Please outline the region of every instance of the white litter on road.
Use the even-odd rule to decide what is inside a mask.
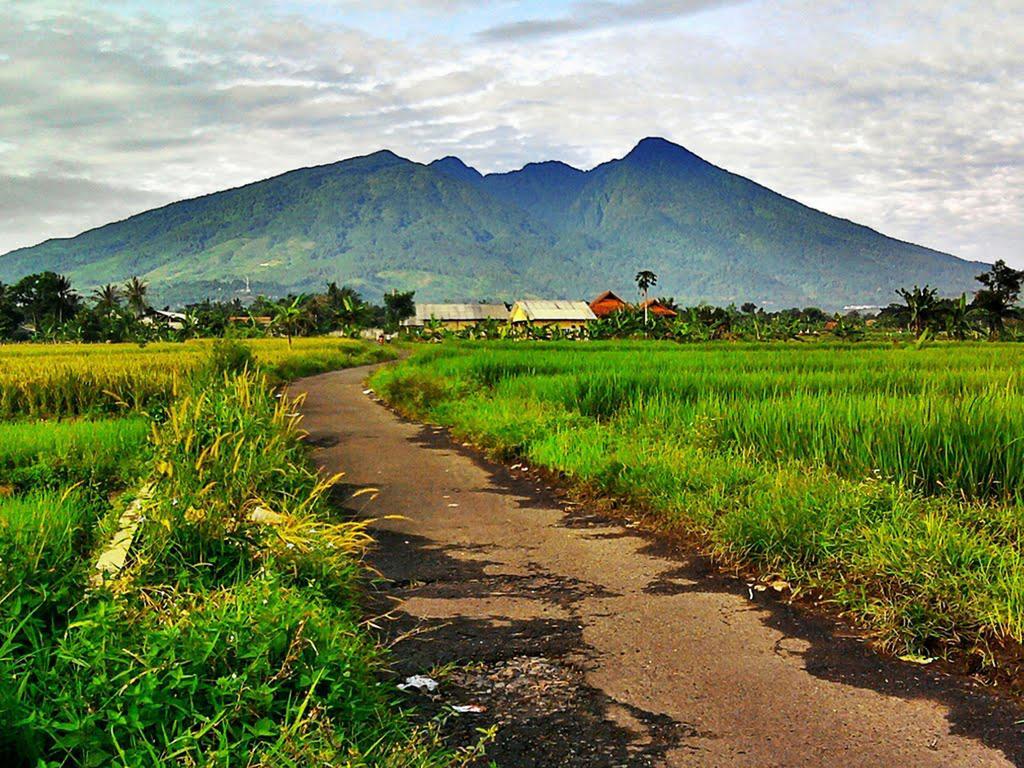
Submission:
[[[437,681],[425,675],[414,675],[409,677],[402,683],[397,686],[400,690],[414,689],[430,693],[436,690],[438,686]]]

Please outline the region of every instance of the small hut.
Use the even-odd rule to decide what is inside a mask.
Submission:
[[[649,314],[659,317],[670,318],[675,318],[678,313],[674,310],[666,306],[657,299],[649,299],[640,304],[640,310],[646,309]]]
[[[623,309],[629,306],[623,299],[611,291],[605,291],[588,304],[597,318],[603,318],[608,316],[615,312]]]

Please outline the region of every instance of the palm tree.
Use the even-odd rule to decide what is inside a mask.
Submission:
[[[306,319],[305,306],[304,308],[305,297],[300,295],[294,298],[291,303],[281,302],[276,308],[271,323],[273,327],[281,329],[285,333],[290,348],[293,336],[299,333]]]
[[[147,289],[147,285],[134,275],[130,280],[125,283],[124,290],[129,306],[138,319],[144,315],[147,308],[146,295]]]
[[[118,287],[112,284],[106,284],[93,292],[93,298],[95,302],[95,308],[107,313],[115,309],[120,305],[121,291]]]
[[[657,284],[658,277],[653,271],[647,270],[640,270],[634,278],[640,293],[642,294],[644,302],[644,322],[646,327],[648,321],[648,311],[647,302],[648,290]]]

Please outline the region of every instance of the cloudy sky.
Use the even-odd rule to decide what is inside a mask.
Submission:
[[[483,171],[514,169],[529,161],[558,158],[584,168],[624,154],[643,136],[663,135],[713,162],[817,208],[873,226],[883,232],[973,259],[1024,262],[1024,0],[850,0],[323,0],[251,0],[246,3],[30,0],[0,2],[0,252],[55,236],[66,236],[163,203],[386,147],[419,162],[454,153]]]

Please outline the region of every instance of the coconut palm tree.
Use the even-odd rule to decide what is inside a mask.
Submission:
[[[644,324],[647,325],[648,321],[648,309],[647,304],[648,290],[657,284],[658,277],[653,271],[647,270],[641,270],[636,275],[634,279],[637,285],[639,292],[643,295],[644,311]]]
[[[107,284],[93,291],[92,297],[95,303],[95,308],[106,313],[111,311],[120,306],[120,301],[122,294],[120,288],[112,284]]]
[[[133,276],[125,283],[124,290],[128,303],[137,319],[146,313],[147,306],[146,298],[147,285],[136,276]]]

